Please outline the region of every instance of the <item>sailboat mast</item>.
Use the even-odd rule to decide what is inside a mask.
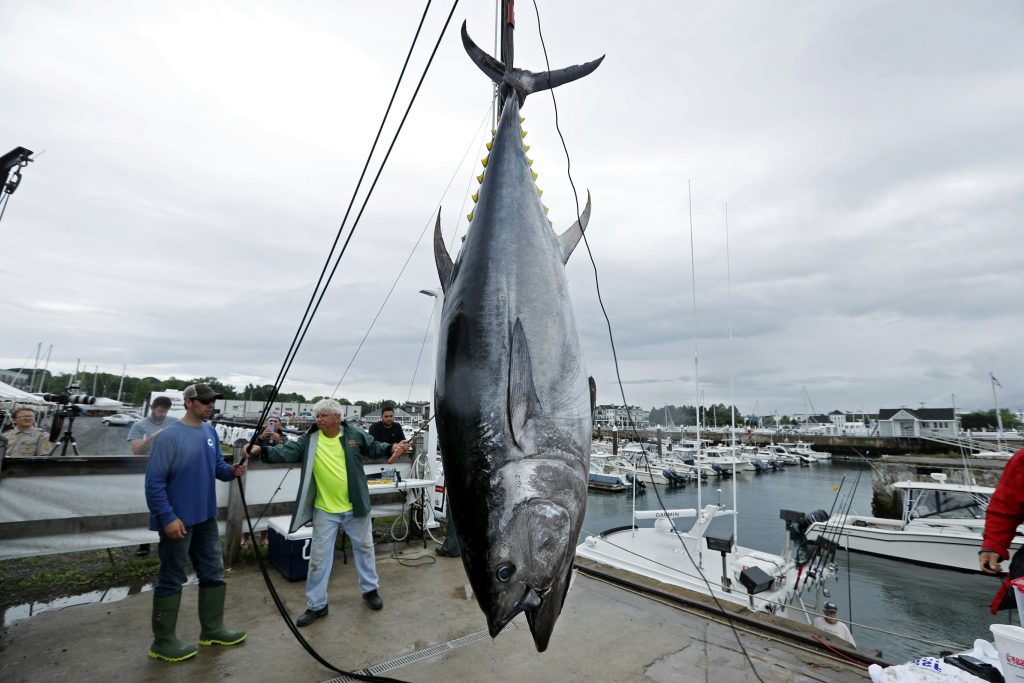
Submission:
[[[730,388],[730,443],[732,455],[732,473],[733,505],[734,513],[738,512],[737,501],[737,487],[736,466],[737,454],[735,438],[735,411],[734,376],[733,322],[731,287],[731,264],[729,238],[728,207],[726,202],[725,207],[726,239],[727,274],[728,309],[729,331]],[[733,533],[734,543],[738,543],[738,515],[733,513]]]
[[[702,454],[701,449],[700,393],[697,317],[695,275],[695,262],[692,211],[692,199],[691,182],[688,178],[688,204],[691,254],[691,279],[693,323],[694,363],[694,375],[696,406],[696,437],[695,462],[697,478],[697,512],[699,521],[702,508],[701,493]],[[698,566],[702,566],[701,546],[698,544]]]

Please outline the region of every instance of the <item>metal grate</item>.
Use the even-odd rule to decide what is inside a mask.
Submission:
[[[379,675],[392,671],[403,666],[434,657],[480,641],[489,637],[488,630],[482,630],[477,632],[393,659],[356,672],[360,674]],[[346,676],[341,676],[328,680],[323,683],[356,683],[357,679]],[[509,623],[504,630],[512,630],[516,628],[515,623]]]

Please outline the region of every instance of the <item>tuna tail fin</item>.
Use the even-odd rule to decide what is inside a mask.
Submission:
[[[446,293],[449,287],[453,270],[453,262],[446,248],[441,232],[440,215],[440,210],[438,214],[434,232],[434,248],[435,262],[443,292]]]
[[[563,264],[567,262],[573,251],[577,245],[588,225],[591,211],[591,197],[588,189],[587,200],[585,208],[578,220],[569,228],[565,232],[558,236],[558,240],[561,247]]]
[[[537,73],[522,69],[514,68],[509,69],[500,61],[489,55],[476,45],[468,35],[467,25],[464,20],[461,31],[463,44],[470,57],[491,80],[502,86],[501,98],[503,102],[509,89],[515,90],[521,107],[527,96],[532,93],[554,88],[581,78],[593,72],[603,62],[604,56],[581,65],[575,65],[555,70]]]

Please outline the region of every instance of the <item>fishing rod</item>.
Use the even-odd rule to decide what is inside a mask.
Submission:
[[[808,568],[808,574],[810,574],[810,570],[814,565],[814,561],[821,550],[821,544],[817,542],[815,549],[811,555],[805,562],[801,564],[794,590],[798,589],[800,581],[802,577],[804,565]],[[842,490],[846,478],[846,474],[844,474],[838,486],[833,500],[828,519],[831,520]]]

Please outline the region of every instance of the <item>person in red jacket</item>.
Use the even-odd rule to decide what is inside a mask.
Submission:
[[[1024,522],[1024,448],[1012,455],[1006,466],[986,510],[985,525],[982,544],[979,554],[979,566],[984,573],[995,575],[1002,574],[1001,561],[1009,559],[1009,549],[1017,531],[1017,527]],[[1010,572],[994,598],[991,608],[993,615],[1000,609],[1015,607],[1015,600],[1010,599],[1007,604],[1003,604],[1008,590],[1010,580],[1016,577],[1015,566],[1024,559],[1019,550],[1010,567]]]

